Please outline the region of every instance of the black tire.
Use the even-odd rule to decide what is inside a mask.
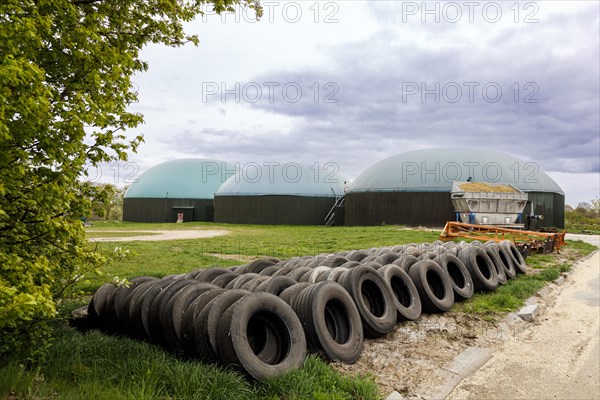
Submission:
[[[123,319],[125,318],[127,311],[125,311],[125,303],[128,296],[135,288],[146,282],[156,280],[157,278],[145,276],[138,277],[135,277],[129,280],[130,284],[127,286],[121,286],[116,289],[113,295],[108,298],[107,307],[107,325],[112,332],[121,333],[125,333],[123,325]]]
[[[525,260],[517,248],[514,243],[508,240],[503,240],[505,241],[500,242],[500,246],[502,246],[510,256],[512,262],[515,269],[518,273],[527,273],[528,269]]]
[[[288,304],[291,304],[292,302],[299,293],[305,288],[311,286],[311,284],[307,282],[301,282],[303,283],[298,283],[294,285],[287,288],[280,293],[278,297]]]
[[[395,326],[397,313],[391,288],[377,272],[373,268],[366,266],[362,266],[351,269],[342,275],[341,283],[348,292],[354,301],[361,317],[365,337],[373,338],[382,336],[392,331]]]
[[[319,266],[325,266],[333,268],[340,266],[344,264],[349,261],[347,258],[339,256],[330,256],[332,257],[328,257],[319,264]]]
[[[416,320],[421,316],[422,307],[418,291],[408,274],[399,266],[392,264],[388,264],[377,271],[391,287],[395,305],[397,312],[397,322],[408,320]]]
[[[194,282],[194,280],[177,280],[160,292],[151,303],[148,315],[148,324],[146,332],[152,342],[162,345],[164,345],[163,324],[165,323],[164,318],[164,311],[171,297],[175,296],[180,290]]]
[[[429,259],[432,260],[440,255],[440,254],[434,251],[428,251],[424,253],[419,257],[419,260],[425,260]]]
[[[422,260],[411,266],[409,270],[409,275],[416,287],[420,297],[422,306],[422,311],[426,313],[436,313],[448,311],[454,303],[454,296],[451,281],[448,275],[438,264],[431,260]]]
[[[329,273],[326,280],[336,282],[341,275],[349,270],[348,268],[344,267],[339,267],[332,269]]]
[[[274,274],[277,271],[283,267],[279,265],[273,265],[265,268],[261,271],[260,271],[259,275],[264,276],[270,276]]]
[[[158,278],[146,276],[140,276],[129,279],[130,285],[126,287],[127,286],[120,287],[116,290],[114,298],[114,302],[115,312],[118,320],[121,321],[122,318],[126,318],[128,314],[128,305],[126,301],[129,295],[138,287],[144,283],[157,280]]]
[[[135,309],[139,299],[154,283],[158,281],[158,279],[154,279],[143,283],[135,288],[127,297],[124,302],[122,311],[121,316],[121,324],[122,332],[127,335],[134,336],[132,327],[134,323],[133,322],[135,315],[136,311],[138,319],[140,312]]]
[[[185,312],[192,302],[202,294],[210,290],[218,289],[218,286],[205,282],[193,282],[176,293],[168,302],[163,312],[162,327],[166,346],[178,354],[183,353],[182,334],[183,319]]]
[[[411,266],[419,261],[417,258],[411,255],[404,255],[393,262],[392,263],[392,264],[400,266],[407,274]]]
[[[296,284],[296,281],[286,276],[278,276],[276,277],[272,277],[266,281],[262,282],[256,289],[255,292],[266,292],[271,293],[278,296],[284,290]]]
[[[406,247],[405,245],[396,245],[391,248],[391,251],[400,255],[403,253]]]
[[[188,306],[183,315],[181,326],[181,334],[180,341],[184,354],[191,356],[197,356],[197,347],[195,339],[196,338],[194,328],[194,324],[200,313],[209,302],[220,294],[227,292],[227,290],[222,288],[209,290],[201,294]]]
[[[195,337],[195,342],[198,356],[205,361],[216,361],[217,351],[215,338],[218,321],[226,310],[234,303],[251,292],[244,290],[233,289],[220,294],[209,302],[200,312],[194,322],[193,326]]]
[[[356,250],[348,253],[345,257],[347,260],[360,262],[370,254],[365,251],[361,250]]]
[[[360,261],[363,265],[375,260],[378,256],[379,257],[378,255],[374,253],[370,253],[367,257],[364,258]]]
[[[256,287],[260,285],[263,282],[271,278],[267,276],[258,276],[244,284],[240,289],[245,290],[251,292],[255,291]]]
[[[304,267],[315,268],[322,265],[321,263],[324,262],[327,257],[321,256],[317,257],[312,258],[314,259],[309,259],[302,261],[304,262],[298,263],[295,267],[295,268]]]
[[[241,274],[248,273],[258,273],[267,267],[275,265],[277,263],[273,259],[265,258],[261,258],[250,263],[242,266],[235,272]]]
[[[88,314],[91,318],[95,319],[100,326],[104,326],[106,319],[106,313],[107,305],[109,297],[112,297],[117,289],[114,285],[110,283],[106,283],[96,290],[88,306]]]
[[[507,278],[505,271],[505,267],[501,259],[495,250],[489,246],[483,246],[484,251],[485,251],[495,267],[498,278],[498,283],[501,285],[506,284]]]
[[[332,269],[331,267],[325,266],[321,266],[316,268],[315,268],[310,275],[308,281],[310,283],[316,283],[320,276],[325,275],[325,280],[329,273]]]
[[[367,266],[376,270],[378,270],[384,266],[375,261],[370,261],[362,265]]]
[[[464,300],[472,297],[474,293],[474,285],[470,273],[462,261],[457,257],[449,253],[444,253],[432,260],[437,263],[448,275],[450,278],[454,295],[454,301],[456,302]]]
[[[287,274],[295,269],[295,268],[291,266],[287,266],[285,267],[280,269],[271,275],[272,277],[279,276],[287,276]]]
[[[292,270],[287,274],[287,276],[297,281],[305,274],[308,272],[312,271],[312,269],[308,267],[300,267]]]
[[[194,278],[196,280],[203,282],[211,282],[217,278],[218,276],[229,273],[230,272],[226,269],[222,268],[210,268],[199,272]]]
[[[352,268],[363,264],[359,263],[361,262],[355,261],[349,261],[339,267],[350,268]]]
[[[300,321],[290,306],[277,297],[269,293],[260,292],[247,295],[230,306],[220,319],[217,329],[217,348],[221,361],[226,365],[232,365],[240,367],[249,375],[258,381],[282,375],[287,372],[301,368],[307,355],[306,339]]]
[[[383,266],[390,264],[394,261],[400,257],[398,254],[390,252],[385,252],[387,253],[382,254],[379,256],[374,260],[373,261],[378,263],[382,265]]]
[[[256,277],[260,275],[252,273],[246,273],[248,274],[244,274],[240,275],[236,278],[229,282],[225,287],[225,289],[238,289],[246,283]]]
[[[150,334],[149,317],[151,305],[159,294],[170,285],[177,281],[172,278],[163,278],[158,280],[142,294],[138,300],[139,305],[136,305],[136,317],[133,322],[134,336],[143,340],[150,340]],[[139,310],[139,314],[137,314],[137,310]]]
[[[315,270],[317,268],[321,268],[319,267],[313,268],[315,269],[312,268],[308,271],[303,274],[298,278],[298,282],[307,282],[312,283],[314,282],[310,282],[310,278],[314,272]]]
[[[309,349],[320,352],[330,360],[353,364],[358,360],[363,348],[363,336],[361,319],[355,304],[346,290],[340,285],[334,282],[322,282],[305,289],[297,296],[292,305],[303,326]]]
[[[506,277],[512,279],[516,278],[517,272],[509,252],[503,247],[495,243],[494,246],[491,246],[497,253],[505,269],[505,274],[508,276]]]
[[[496,289],[498,285],[498,278],[494,264],[482,247],[476,246],[462,248],[458,254],[458,258],[464,263],[472,278],[475,291],[492,291]]]
[[[219,287],[223,288],[233,280],[240,276],[239,275],[232,272],[227,272],[223,274],[214,279],[211,283]]]

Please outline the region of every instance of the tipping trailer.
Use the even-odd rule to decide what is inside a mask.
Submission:
[[[528,195],[511,184],[501,184],[474,182],[458,181],[453,183],[451,197],[457,221],[470,224],[522,229],[524,227],[523,212],[528,200]]]

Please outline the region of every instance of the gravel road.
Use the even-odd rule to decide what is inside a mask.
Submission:
[[[598,251],[591,258],[579,264],[569,277],[556,298],[529,328],[513,340],[506,342],[500,350],[496,352],[492,359],[478,371],[461,382],[447,398],[453,399],[600,399],[600,351],[599,347],[600,327],[600,257]],[[591,236],[590,241],[599,238]]]
[[[176,240],[186,239],[209,238],[219,236],[227,235],[230,231],[222,230],[167,230],[161,231],[157,230],[147,231],[134,231],[112,230],[103,230],[101,231],[93,231],[97,233],[106,232],[138,233],[141,235],[139,236],[107,237],[92,238],[88,239],[92,242],[114,242],[137,241],[153,241]]]

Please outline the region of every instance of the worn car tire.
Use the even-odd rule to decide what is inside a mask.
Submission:
[[[298,316],[303,326],[309,349],[320,352],[330,360],[353,364],[358,360],[363,348],[363,333],[360,315],[351,297],[343,287],[335,282],[325,281],[306,288],[293,300],[292,307]]]
[[[426,313],[436,313],[448,311],[454,303],[454,296],[451,281],[448,275],[438,264],[431,260],[422,260],[412,265],[409,270],[409,275],[416,287],[420,297],[422,305],[422,311]]]
[[[456,302],[471,298],[474,293],[474,285],[470,273],[462,261],[457,257],[449,253],[444,253],[433,259],[448,275],[450,278],[454,295],[454,301]]]
[[[417,289],[408,274],[399,266],[392,264],[388,264],[377,271],[384,279],[389,284],[394,296],[394,302],[397,312],[397,322],[408,320],[416,320],[420,317],[422,310],[421,301]]]
[[[389,285],[375,269],[367,266],[360,266],[349,270],[341,275],[341,284],[348,292],[354,301],[361,317],[365,337],[373,338],[382,336],[390,332],[395,328],[397,312],[394,303],[394,296]]]
[[[269,293],[258,292],[243,297],[228,308],[220,319],[217,328],[216,341],[219,358],[223,364],[240,367],[251,377],[258,380],[276,377],[288,372],[302,367],[307,353],[306,340],[300,321],[290,306],[276,296]]]
[[[471,246],[463,248],[458,254],[458,257],[466,267],[470,274],[473,281],[475,291],[492,291],[496,289],[498,285],[498,278],[496,268],[484,249],[478,246]]]

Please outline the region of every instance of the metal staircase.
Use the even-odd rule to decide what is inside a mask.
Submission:
[[[324,220],[326,226],[333,226],[335,223],[335,214],[336,208],[340,207],[344,207],[345,199],[345,195],[341,195],[343,196],[336,196],[336,199],[334,204],[330,210],[327,214]]]

